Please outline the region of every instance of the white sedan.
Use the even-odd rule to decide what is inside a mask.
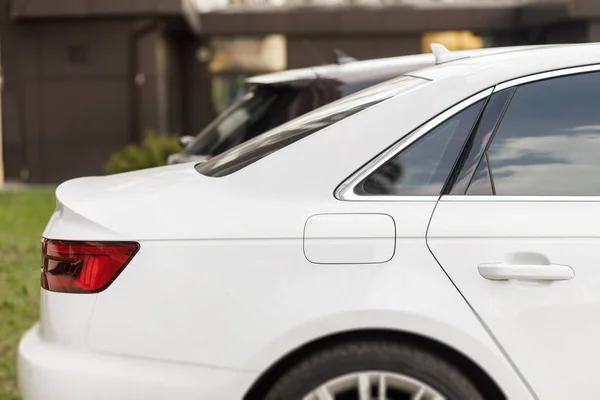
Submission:
[[[186,164],[107,177],[82,178],[66,182],[57,189],[57,207],[43,235],[41,321],[23,337],[19,352],[20,384],[24,400],[151,399],[261,400],[540,399],[599,399],[600,389],[597,367],[600,354],[600,193],[600,44],[551,47],[460,59],[438,48],[439,65],[415,72],[333,103],[270,131],[201,165]]]

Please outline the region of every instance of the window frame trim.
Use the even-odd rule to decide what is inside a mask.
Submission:
[[[492,203],[599,203],[599,196],[587,196],[572,195],[574,196],[556,195],[547,196],[541,195],[470,195],[454,194],[452,195],[444,195],[440,197],[439,201],[444,202],[465,203],[463,202]]]
[[[571,67],[534,74],[523,77],[510,80],[496,85],[493,91],[495,93],[503,90],[520,86],[530,83],[555,78],[565,76],[582,74],[600,71],[600,63],[575,67]]]
[[[425,123],[415,130],[401,137],[397,142],[360,168],[336,188],[334,195],[336,199],[344,201],[357,201],[380,202],[404,200],[405,201],[426,201],[433,200],[437,201],[441,195],[425,195],[421,196],[401,195],[359,195],[355,193],[356,186],[372,173],[376,171],[379,167],[400,153],[405,149],[443,123],[457,114],[476,103],[489,97],[494,93],[495,85],[475,94],[453,106]]]
[[[514,87],[495,92],[491,95],[482,114],[477,122],[474,131],[470,134],[474,139],[480,135],[485,135],[485,132],[481,131],[479,126],[494,96],[499,94],[504,91],[508,93],[507,97],[500,112],[494,115],[496,119],[492,130],[488,137],[482,141],[483,151],[479,158],[474,163],[475,168],[471,174],[469,181],[462,192],[457,192],[455,188],[457,184],[456,180],[446,187],[442,195],[466,195],[469,188],[473,182],[475,176],[482,159],[487,157],[487,149],[491,142],[499,126],[502,121],[507,110],[510,105],[516,89]],[[457,164],[453,173],[459,176],[465,167],[466,158],[463,163]],[[459,159],[469,155],[464,153],[464,148],[462,153],[460,154]],[[490,171],[488,171],[488,177],[491,178]]]

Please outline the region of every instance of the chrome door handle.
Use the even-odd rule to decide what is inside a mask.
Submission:
[[[496,263],[482,264],[478,266],[478,271],[483,278],[491,280],[522,280],[555,281],[572,279],[575,275],[573,269],[568,266],[562,265],[525,265]]]

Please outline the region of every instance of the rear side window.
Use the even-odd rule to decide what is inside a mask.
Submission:
[[[381,166],[364,180],[356,186],[355,193],[359,195],[393,195],[397,196],[432,195],[440,195],[445,184],[485,102],[482,100],[468,107],[437,127]]]
[[[600,196],[600,71],[551,79],[523,85],[517,89],[485,155],[482,159],[467,194],[489,194],[523,196]]]
[[[197,171],[204,175],[214,177],[222,177],[233,173],[297,141],[385,100],[412,89],[428,81],[414,77],[400,77],[349,96],[307,114],[282,125],[234,148],[196,167]]]

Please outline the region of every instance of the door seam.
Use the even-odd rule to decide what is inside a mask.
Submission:
[[[433,252],[429,245],[429,232],[432,221],[442,197],[441,195],[436,203],[430,217],[427,227],[425,235],[426,246],[433,258],[468,306],[481,325],[488,334],[519,378],[533,397],[534,399],[539,400],[539,398],[534,390],[520,370],[499,341],[485,322],[480,316],[455,283],[439,261]]]

